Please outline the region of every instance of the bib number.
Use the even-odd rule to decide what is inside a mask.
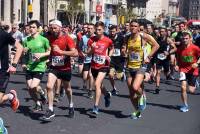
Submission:
[[[64,56],[53,56],[52,59],[52,65],[55,66],[63,66],[64,64]]]
[[[180,72],[180,76],[179,80],[182,81],[182,80],[186,80],[186,76],[184,72]]]
[[[140,61],[141,57],[140,59],[140,54],[138,53],[133,52],[131,53],[130,53],[129,57],[130,61]]]
[[[90,57],[86,56],[84,59],[84,63],[90,63],[92,59],[91,55]]]
[[[157,58],[161,60],[164,60],[168,57],[163,53],[161,53],[157,55]]]
[[[93,60],[94,62],[100,64],[104,64],[105,62],[105,58],[106,60],[105,56],[98,55],[94,55]]]
[[[32,53],[28,56],[30,56],[30,60],[33,62],[37,61],[36,60],[35,54]]]
[[[111,56],[120,56],[121,54],[120,49],[114,49],[113,55]]]

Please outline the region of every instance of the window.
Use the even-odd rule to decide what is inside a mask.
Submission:
[[[1,14],[0,18],[3,22],[4,20],[4,0],[1,0]]]

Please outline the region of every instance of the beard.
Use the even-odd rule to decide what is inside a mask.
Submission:
[[[55,38],[59,38],[58,37],[60,34],[60,32],[54,32],[52,33]]]

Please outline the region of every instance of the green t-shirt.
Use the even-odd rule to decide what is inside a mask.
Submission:
[[[45,72],[46,68],[47,68],[46,63],[47,57],[44,57],[39,60],[40,61],[35,61],[34,54],[35,53],[45,53],[48,49],[50,47],[48,39],[40,35],[39,35],[35,38],[34,38],[30,36],[26,38],[23,42],[23,44],[24,48],[28,48],[28,52],[27,53],[28,57],[27,64],[27,70],[34,72]]]
[[[171,36],[171,38],[175,39],[178,33],[179,32],[174,32]]]

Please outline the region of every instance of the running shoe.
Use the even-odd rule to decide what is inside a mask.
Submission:
[[[98,115],[99,114],[99,110],[97,106],[94,106],[93,111],[92,109],[92,113]]]
[[[6,127],[4,125],[3,120],[4,119],[0,118],[0,134],[8,134]]]
[[[43,117],[43,119],[48,120],[54,117],[55,117],[55,115],[54,111],[52,111],[49,109],[48,109]]]
[[[72,107],[70,108],[69,109],[69,113],[68,111],[69,118],[73,118],[74,116],[74,108]]]
[[[113,96],[117,96],[119,93],[120,92],[115,89],[114,88],[111,92]]]
[[[60,92],[60,97],[64,97],[66,93],[65,94],[65,90],[62,86]]]
[[[131,119],[137,119],[141,118],[141,112],[140,111],[136,111],[131,114]]]
[[[88,92],[88,98],[93,99],[93,93],[90,89]]]
[[[40,105],[36,104],[32,111],[35,112],[43,111],[43,108],[41,104]]]
[[[59,95],[57,94],[55,94],[54,98],[54,102],[59,102]]]
[[[139,100],[138,102],[139,102],[138,106],[140,111],[142,111],[146,109],[146,96],[144,95],[142,95]]]
[[[155,90],[155,93],[153,94],[159,94],[160,90],[158,86]]]
[[[105,102],[105,107],[109,107],[111,102],[110,99],[112,95],[111,92],[107,92],[107,93],[104,98]]]
[[[10,90],[9,94],[10,93],[13,95],[13,99],[10,101],[12,110],[16,112],[19,106],[19,101],[17,97],[17,94],[15,90]]]
[[[188,112],[189,111],[189,107],[186,105],[184,105],[180,107],[180,111],[183,112]]]

